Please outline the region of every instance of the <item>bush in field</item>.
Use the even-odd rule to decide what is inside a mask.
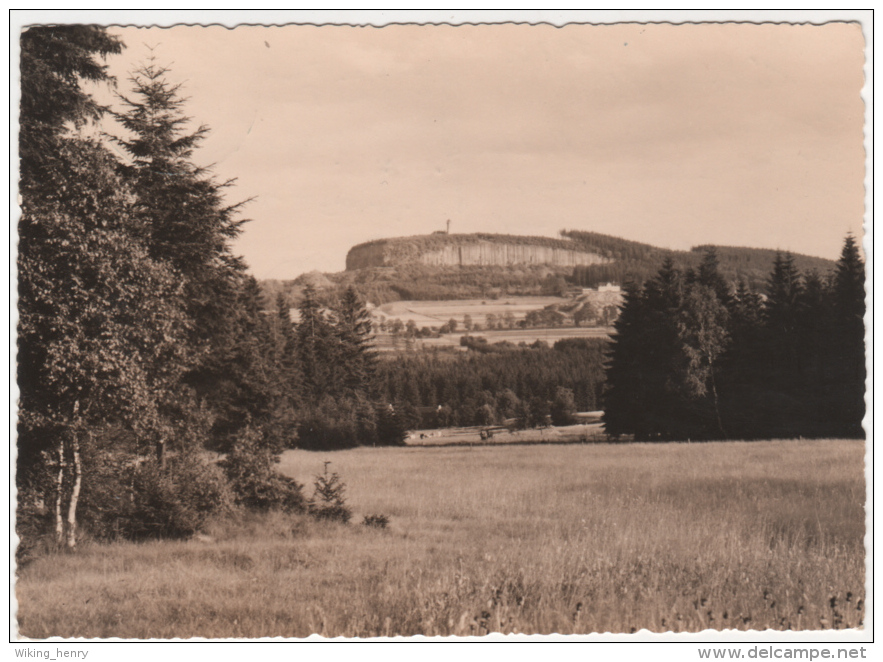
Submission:
[[[479,406],[476,412],[475,421],[476,424],[486,426],[494,424],[497,421],[498,417],[497,413],[493,405],[489,403],[486,403]]]
[[[563,387],[557,387],[554,399],[552,403],[550,412],[552,424],[558,426],[572,425],[575,421],[576,407],[573,390]]]
[[[330,462],[326,460],[324,468],[324,473],[316,476],[314,484],[314,493],[309,505],[309,512],[319,519],[348,523],[352,516],[352,512],[346,505],[346,501],[344,496],[346,485],[335,471],[329,474],[328,469]]]
[[[530,411],[530,427],[544,427],[549,424],[550,416],[550,405],[548,401],[541,397],[535,397],[531,399],[529,407]]]
[[[222,471],[196,452],[186,452],[169,458],[164,469],[154,460],[145,461],[134,469],[132,476],[132,491],[126,517],[121,520],[121,531],[127,538],[176,538],[187,537],[199,531],[209,518],[228,510],[233,503],[234,497]]]
[[[303,511],[306,507],[301,485],[292,479],[277,472],[274,467],[278,460],[278,455],[274,454],[264,441],[258,431],[249,427],[242,434],[227,457],[219,463],[229,480],[236,504],[252,510],[266,511],[276,509],[291,513]]]
[[[386,529],[389,523],[389,519],[387,516],[380,514],[371,514],[363,517],[363,525],[368,527]]]

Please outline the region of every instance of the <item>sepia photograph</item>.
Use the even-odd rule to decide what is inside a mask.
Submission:
[[[190,21],[162,11],[64,17],[51,11],[22,11],[12,31],[11,410],[10,641],[17,657],[68,656],[73,641],[570,641],[667,642],[837,641],[830,656],[865,657],[872,630],[870,333],[869,103],[870,11],[808,19],[801,12],[752,12],[753,20],[718,20],[690,10],[641,20],[641,12],[528,12],[511,20],[494,12],[362,12],[369,17],[300,12]]]

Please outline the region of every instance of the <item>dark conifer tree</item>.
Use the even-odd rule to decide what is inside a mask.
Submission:
[[[696,273],[696,280],[702,285],[712,290],[721,304],[725,306],[729,306],[732,296],[730,287],[720,271],[720,262],[717,251],[714,247],[709,247],[704,250],[702,259]]]
[[[805,417],[802,422],[802,435],[816,437],[834,434],[833,422],[836,418],[836,412],[832,411],[833,402],[828,395],[833,376],[829,350],[834,333],[830,286],[813,270],[805,275],[799,300],[798,315],[798,351],[800,375],[794,390],[805,406]]]
[[[634,283],[625,287],[624,299],[619,317],[614,324],[614,332],[610,346],[606,374],[606,385],[604,395],[604,412],[603,419],[607,433],[615,437],[632,434],[641,437],[649,433],[644,409],[649,392],[644,388],[646,369],[643,359],[647,349],[644,343],[644,328],[647,322],[646,302],[642,288]],[[523,390],[518,392],[519,401],[523,402],[527,395]]]
[[[212,354],[201,370],[211,376],[214,386],[208,397],[217,413],[214,426],[215,448],[228,451],[247,427],[278,449],[287,445],[278,426],[277,415],[284,410],[284,375],[275,364],[275,345],[270,325],[264,312],[264,304],[261,292],[256,280],[250,276],[242,279],[241,285],[236,294],[235,304],[230,311],[228,344],[220,346],[221,351]]]
[[[216,182],[206,168],[196,165],[193,159],[194,151],[209,133],[209,128],[203,124],[190,132],[191,119],[182,111],[187,99],[180,95],[180,86],[168,82],[169,69],[158,65],[152,57],[149,62],[135,71],[129,79],[132,86],[131,95],[118,95],[126,110],[113,114],[131,137],[110,136],[132,159],[126,170],[138,194],[137,205],[153,255],[158,259],[170,262],[185,278],[193,298],[193,317],[214,326],[222,317],[211,300],[223,284],[230,288],[229,280],[244,270],[243,262],[230,251],[230,242],[239,235],[244,220],[235,218],[243,203],[225,204],[223,197],[224,191],[234,181]]]
[[[645,289],[646,317],[638,340],[642,349],[642,397],[646,429],[641,433],[640,438],[669,440],[682,437],[684,423],[689,420],[688,412],[683,409],[687,404],[678,375],[681,345],[677,319],[684,297],[684,277],[670,259],[666,259],[656,277],[647,282]]]
[[[274,360],[276,369],[284,383],[284,389],[292,398],[296,398],[296,381],[295,377],[296,355],[296,346],[294,328],[291,317],[290,307],[287,298],[280,292],[275,299],[275,316],[272,321],[271,328],[274,346]]]
[[[220,386],[216,371],[229,357],[224,353],[236,350],[235,325],[240,316],[235,310],[239,303],[245,265],[231,252],[230,242],[239,234],[243,221],[236,218],[242,203],[229,205],[224,200],[224,191],[233,181],[217,183],[207,170],[194,164],[193,153],[209,131],[205,125],[189,132],[190,119],[182,112],[186,99],[180,96],[180,86],[167,82],[168,69],[157,65],[153,59],[130,76],[132,94],[119,96],[125,110],[113,114],[127,132],[126,137],[110,136],[129,156],[130,161],[121,168],[134,194],[134,214],[151,257],[171,268],[181,281],[182,289],[178,300],[191,322],[189,336],[185,344],[189,354],[183,364],[188,369],[179,392],[170,395],[167,405],[168,415],[180,420],[193,412],[191,388],[197,398],[220,404],[225,395],[213,392]]]
[[[345,290],[333,313],[334,329],[340,344],[340,355],[339,360],[343,373],[343,385],[346,393],[353,395],[358,394],[365,396],[373,393],[377,359],[376,351],[373,346],[373,338],[370,313],[351,286]]]
[[[767,297],[764,308],[763,347],[763,365],[761,381],[757,386],[761,396],[761,408],[758,412],[760,425],[766,436],[781,437],[795,437],[803,434],[803,423],[808,413],[801,397],[799,385],[801,374],[800,310],[803,287],[801,277],[790,254],[777,253],[767,287]]]
[[[855,240],[852,236],[847,236],[834,274],[832,298],[833,320],[833,336],[830,345],[830,356],[833,363],[831,388],[828,394],[833,404],[832,411],[837,429],[837,434],[857,438],[864,438],[865,434],[861,424],[865,411],[864,399],[866,374],[864,313],[865,315],[865,267]]]
[[[315,289],[311,285],[307,285],[304,290],[301,301],[298,307],[300,317],[295,327],[295,343],[299,370],[305,397],[308,402],[315,402],[327,395],[334,395],[339,391],[332,377],[336,355],[332,327],[324,311],[318,302]]]
[[[733,439],[752,439],[762,435],[756,414],[762,402],[758,389],[764,370],[764,361],[762,352],[763,300],[740,279],[729,307],[730,316],[729,331],[730,341],[728,350],[721,359],[721,393],[723,425]]]

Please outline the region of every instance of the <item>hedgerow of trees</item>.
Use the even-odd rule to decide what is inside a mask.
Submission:
[[[408,429],[501,424],[513,418],[523,427],[531,427],[545,422],[555,402],[560,416],[551,421],[555,424],[567,424],[573,412],[599,410],[604,380],[604,359],[607,340],[583,338],[560,340],[552,347],[540,342],[524,347],[505,342],[491,345],[481,338],[467,338],[468,354],[432,351],[397,356],[395,361],[380,361],[378,365],[378,387],[380,400],[394,403],[396,410],[402,412]],[[535,415],[530,419],[531,406]]]
[[[402,440],[404,433],[397,412],[372,398],[374,358],[366,310],[354,291],[346,292],[331,311],[304,301],[299,324],[292,324],[287,306],[277,300],[275,314],[230,244],[242,228],[241,203],[225,201],[234,181],[219,181],[195,160],[195,152],[208,133],[207,126],[192,127],[179,86],[171,82],[171,72],[152,60],[134,70],[111,115],[85,91],[85,82],[113,84],[101,59],[122,52],[123,44],[103,29],[91,26],[28,27],[21,35],[20,181],[21,215],[18,226],[18,335],[17,380],[20,389],[16,465],[18,554],[22,560],[46,544],[75,548],[83,534],[98,539],[191,535],[211,517],[232,508],[307,510],[301,486],[274,470],[281,450],[302,441],[317,447]],[[99,134],[95,122],[103,117],[114,121]]]
[[[814,270],[802,275],[790,254],[776,254],[763,294],[754,292],[742,281],[732,289],[719,271],[716,250],[708,248],[698,269],[681,270],[668,258],[654,277],[641,286],[629,285],[615,330],[606,377],[603,418],[609,435],[630,435],[643,440],[791,438],[796,437],[865,437],[861,423],[864,412],[865,357],[864,346],[864,266],[854,239],[848,236],[834,271],[822,277]]]

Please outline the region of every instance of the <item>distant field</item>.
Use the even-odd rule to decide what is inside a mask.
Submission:
[[[485,327],[487,322],[487,315],[493,313],[500,318],[510,312],[516,321],[523,319],[528,312],[541,309],[552,304],[563,304],[572,300],[566,298],[549,296],[550,297],[507,297],[496,300],[487,299],[483,300],[479,299],[444,301],[401,301],[385,304],[374,309],[371,313],[376,317],[382,315],[390,321],[400,318],[404,324],[411,318],[419,326],[439,326],[454,318],[462,326],[465,315],[469,314],[473,322]]]
[[[305,637],[315,632],[327,637],[479,635],[489,632],[554,633],[701,631],[705,629],[812,630],[860,626],[864,617],[865,443],[835,440],[707,443],[498,446],[358,449],[333,453],[286,452],[280,470],[308,484],[326,462],[345,479],[355,516],[351,525],[321,524],[302,517],[256,516],[214,525],[203,540],[86,546],[76,554],[59,554],[38,560],[18,572],[19,630],[27,637]],[[389,528],[380,530],[358,524],[369,513],[389,516]]]
[[[437,338],[419,338],[408,341],[403,337],[395,338],[389,333],[375,332],[375,346],[380,352],[437,347],[460,347],[460,338],[465,335],[464,320],[467,313],[481,329],[473,331],[471,335],[483,337],[490,343],[505,341],[530,344],[540,340],[552,344],[560,339],[583,337],[595,338],[609,336],[613,327],[570,327],[487,330],[487,315],[494,314],[501,323],[505,314],[510,312],[514,323],[524,319],[527,313],[554,304],[571,303],[573,299],[552,296],[522,297],[513,296],[499,299],[478,299],[443,301],[400,301],[384,304],[371,310],[371,314],[375,323],[383,319],[390,323],[400,320],[405,324],[412,319],[418,328],[439,328],[451,319],[457,320],[458,328],[455,333],[445,334]],[[290,312],[293,321],[298,322],[300,312],[294,307]]]
[[[523,342],[530,344],[538,340],[552,344],[561,339],[579,337],[604,337],[610,335],[611,327],[582,327],[507,329],[487,330],[487,315],[494,314],[501,322],[505,314],[510,312],[515,323],[521,320],[531,311],[539,310],[549,305],[572,302],[571,298],[549,297],[508,297],[496,300],[483,300],[479,299],[448,301],[401,301],[385,304],[372,310],[372,315],[377,322],[383,317],[390,323],[398,319],[405,325],[410,319],[419,327],[440,327],[453,318],[458,324],[457,332],[443,335],[437,338],[421,338],[408,342],[403,338],[394,339],[390,333],[377,333],[375,346],[380,350],[387,351],[426,347],[460,347],[460,337],[465,336],[464,319],[468,313],[474,323],[480,326],[480,330],[473,331],[471,335],[485,337],[489,343],[507,341],[517,344]]]

